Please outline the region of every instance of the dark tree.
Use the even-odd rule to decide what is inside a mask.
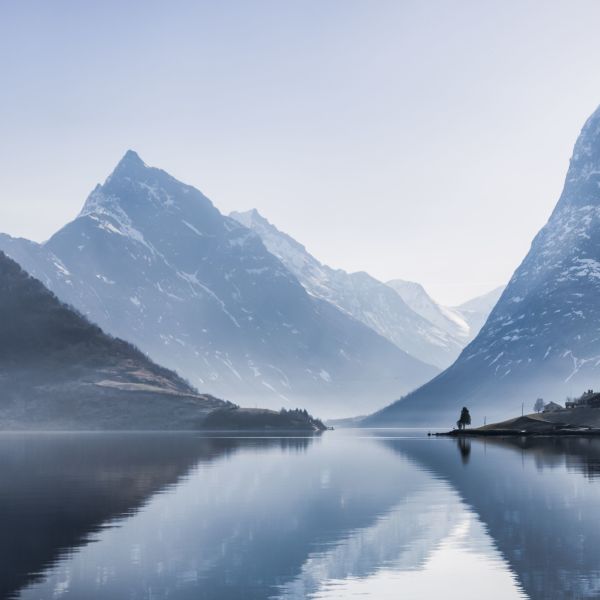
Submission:
[[[459,429],[465,429],[466,427],[467,426],[471,424],[471,417],[469,411],[466,407],[463,407],[461,411],[460,417],[457,423]]]
[[[541,413],[544,408],[544,400],[541,398],[539,398],[535,401],[534,406],[534,411],[537,413]]]

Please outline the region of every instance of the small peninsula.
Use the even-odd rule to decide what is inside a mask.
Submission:
[[[207,415],[202,425],[202,429],[209,431],[263,431],[321,433],[327,429],[320,419],[314,418],[305,410],[299,409],[275,411],[267,409],[253,408],[243,408],[234,406],[215,409]]]
[[[577,398],[568,398],[564,406],[554,402],[547,403],[539,406],[539,412],[523,415],[503,421],[474,428],[458,428],[448,432],[434,434],[440,436],[462,437],[467,436],[549,436],[600,435],[600,394],[590,389]]]

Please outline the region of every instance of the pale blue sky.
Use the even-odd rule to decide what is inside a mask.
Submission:
[[[441,302],[456,303],[507,281],[558,198],[572,146],[585,119],[600,103],[600,2],[596,0],[413,1],[347,0],[113,2],[0,0],[0,231],[42,240],[74,216],[96,182],[103,180],[128,147],[135,149],[145,160],[202,189],[223,212],[256,208],[330,266],[367,271],[383,279],[399,277],[421,281]]]

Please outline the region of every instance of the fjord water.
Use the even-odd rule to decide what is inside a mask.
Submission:
[[[0,436],[0,541],[0,597],[28,599],[65,598],[107,599],[362,598],[586,598],[600,595],[600,519],[600,441],[582,438],[533,440],[462,440],[428,438],[423,431],[328,432],[321,437],[214,437],[189,434],[4,434]]]

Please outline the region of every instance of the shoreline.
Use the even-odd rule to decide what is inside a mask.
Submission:
[[[480,430],[476,429],[468,430],[453,430],[446,432],[438,432],[427,434],[436,437],[530,437],[561,437],[572,436],[593,437],[600,436],[600,429],[596,428],[566,427],[561,428],[533,431],[509,429],[492,429]]]
[[[578,436],[592,437],[600,436],[600,408],[576,408],[556,410],[549,413],[537,413],[521,416],[507,420],[473,428],[460,430],[456,429],[444,432],[439,432],[432,435],[444,437],[555,437]]]

